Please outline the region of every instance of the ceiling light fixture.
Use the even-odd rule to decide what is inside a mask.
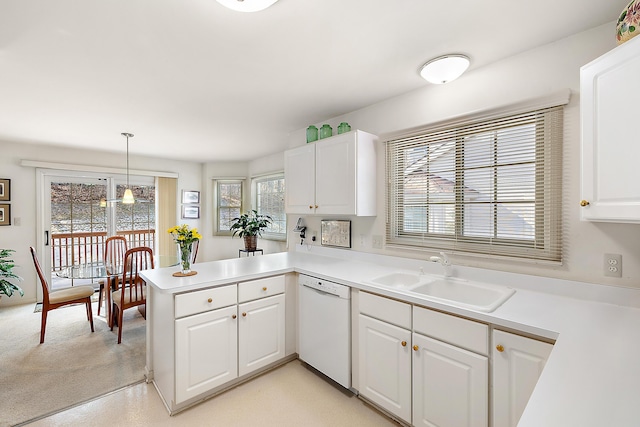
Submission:
[[[255,12],[263,10],[269,7],[279,0],[216,0],[221,4],[226,7],[233,10],[243,12]]]
[[[467,56],[459,54],[448,54],[432,59],[421,67],[420,74],[424,79],[434,84],[443,84],[454,80],[461,76],[467,69],[469,67],[470,61]]]
[[[134,197],[131,190],[129,186],[129,138],[135,136],[130,133],[123,132],[122,135],[126,137],[127,143],[126,159],[127,181],[127,186],[123,196],[122,203],[125,204],[132,204],[135,202]]]

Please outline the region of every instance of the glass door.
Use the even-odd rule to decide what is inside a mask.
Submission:
[[[125,176],[115,175],[106,177],[86,172],[72,172],[39,170],[40,182],[39,227],[41,232],[38,244],[39,259],[52,289],[83,284],[96,283],[102,266],[104,244],[107,237],[118,234],[126,237],[129,248],[139,246],[149,246],[155,253],[156,240],[155,219],[155,177],[131,177],[131,187],[136,203],[129,205],[121,203],[125,188]],[[41,291],[38,287],[38,300],[41,300]]]
[[[102,261],[102,251],[109,227],[106,209],[100,205],[100,200],[108,198],[108,180],[83,176],[48,176],[45,182],[49,194],[45,210],[45,223],[50,224],[45,234],[45,244],[47,253],[40,252],[41,263],[49,266],[44,270],[51,272],[50,284],[53,289],[81,284],[93,283],[91,278],[80,278],[90,274],[80,274],[79,268],[91,269]]]

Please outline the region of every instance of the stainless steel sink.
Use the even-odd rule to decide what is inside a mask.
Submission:
[[[462,279],[449,277],[440,278],[435,276],[397,272],[372,279],[371,282],[375,284],[394,288],[435,301],[443,302],[462,307],[485,312],[492,312],[501,305],[515,293],[514,289],[503,286],[467,281]]]

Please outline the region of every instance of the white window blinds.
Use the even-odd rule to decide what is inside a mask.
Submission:
[[[418,132],[413,135],[387,141],[387,244],[391,246],[418,247],[561,262],[561,185],[563,106],[556,106],[500,117],[443,125]]]

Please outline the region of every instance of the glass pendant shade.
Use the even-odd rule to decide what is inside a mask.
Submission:
[[[429,82],[435,84],[443,84],[454,80],[461,76],[467,69],[470,63],[469,58],[463,55],[445,55],[428,61],[420,70],[420,75]]]
[[[133,204],[135,200],[131,189],[127,188],[124,193],[122,201],[123,204]]]
[[[274,4],[278,0],[216,0],[221,4],[226,7],[233,10],[243,12],[255,12],[263,10],[269,7]]]

